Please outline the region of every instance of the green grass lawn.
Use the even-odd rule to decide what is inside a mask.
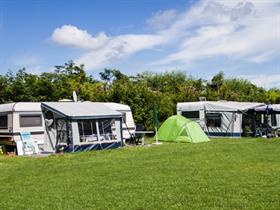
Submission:
[[[165,143],[159,146],[143,147],[130,147],[113,150],[85,152],[81,153],[58,155],[42,158],[14,157],[16,158],[0,157],[0,209],[247,209],[280,209],[280,139],[215,139],[208,143],[193,144],[181,143]]]

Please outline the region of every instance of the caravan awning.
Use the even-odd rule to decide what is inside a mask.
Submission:
[[[255,111],[258,113],[262,113],[266,114],[264,113],[273,114],[280,113],[280,104],[272,104],[268,105],[264,105],[260,107],[255,108]]]
[[[249,110],[253,110],[257,107],[264,105],[263,103],[245,102],[224,101],[222,101],[212,102],[208,101],[205,105],[205,109],[209,111],[216,111],[235,112],[245,112]]]
[[[119,118],[123,116],[120,112],[113,110],[107,106],[101,103],[95,102],[46,102],[41,104],[41,107],[50,110],[55,113],[63,117],[66,117],[72,119],[91,119],[110,118]]]
[[[178,103],[177,106],[177,110],[185,110],[192,111],[203,110],[213,112],[245,112],[249,110],[253,110],[257,107],[259,107],[265,105],[264,103],[246,102],[223,101],[222,101],[201,101],[197,102],[190,102]]]

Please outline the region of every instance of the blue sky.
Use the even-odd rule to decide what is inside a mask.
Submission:
[[[105,68],[117,68],[128,74],[134,74],[145,71],[160,71],[183,70],[195,77],[210,78],[219,71],[224,71],[227,77],[240,77],[248,79],[256,84],[267,88],[280,86],[280,1],[274,0],[263,1],[259,0],[203,0],[199,1],[181,0],[147,0],[135,1],[131,0],[61,1],[32,1],[0,0],[0,70],[3,75],[10,69],[14,71],[26,66],[28,72],[35,73],[52,70],[54,65],[59,65],[69,60],[73,60],[79,64],[83,63],[89,73],[95,74]]]

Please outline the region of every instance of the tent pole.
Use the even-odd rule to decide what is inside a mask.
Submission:
[[[256,112],[254,111],[252,115],[253,127],[253,132],[254,132],[253,136],[256,137]]]
[[[206,126],[206,131],[208,135],[207,135],[209,138],[210,134],[209,129],[207,125],[207,121],[206,116],[207,118],[207,113],[205,103],[204,104],[204,126],[203,130],[205,133],[205,128]]]
[[[269,114],[268,110],[268,106],[267,104],[266,115],[266,135],[268,139],[268,134],[269,132],[268,133],[269,128],[268,121],[268,114]]]

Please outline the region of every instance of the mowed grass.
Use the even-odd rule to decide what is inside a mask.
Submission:
[[[0,209],[280,209],[280,139],[215,139],[208,143],[193,144],[179,143],[165,143],[159,146],[143,147],[129,147],[115,150],[97,151],[59,155],[41,158],[14,157],[16,158],[0,157]]]

